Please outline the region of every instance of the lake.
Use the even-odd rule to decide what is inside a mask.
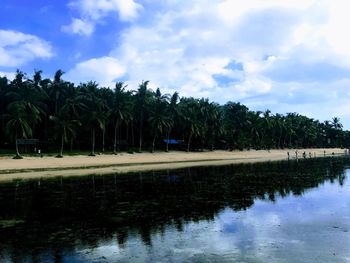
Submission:
[[[350,183],[348,178],[350,174],[350,158],[345,157],[327,158],[252,164],[189,168],[176,170],[98,176],[92,175],[81,177],[21,180],[0,184],[0,262],[328,262],[350,262]]]

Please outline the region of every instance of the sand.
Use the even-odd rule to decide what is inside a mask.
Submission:
[[[287,152],[290,152],[290,159],[295,159],[295,149],[289,149],[287,150],[272,150],[268,151],[264,150],[236,151],[193,152],[189,153],[185,152],[175,152],[137,153],[133,154],[123,153],[116,155],[98,155],[94,157],[86,156],[67,156],[63,158],[45,157],[25,157],[24,159],[16,160],[6,157],[0,158],[0,181],[10,181],[16,179],[24,179],[63,176],[76,176],[92,174],[124,173],[134,171],[143,171],[180,168],[197,166],[214,165],[221,165],[235,163],[245,163],[273,161],[287,159]],[[324,157],[324,150],[329,157],[334,151],[334,154],[344,154],[344,149],[335,148],[331,149],[319,149],[298,149],[298,157],[303,159],[302,154],[305,150],[308,159],[310,152],[312,157]]]

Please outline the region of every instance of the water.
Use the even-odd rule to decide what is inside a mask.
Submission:
[[[233,165],[217,167],[206,167],[120,175],[94,176],[18,181],[0,184],[0,262],[350,262],[350,183],[348,179],[350,158],[333,158],[248,165]]]

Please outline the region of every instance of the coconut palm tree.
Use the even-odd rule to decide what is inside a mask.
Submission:
[[[105,150],[105,144],[106,132],[111,119],[113,102],[113,92],[111,89],[103,87],[98,90],[98,95],[102,102],[101,116],[103,121],[102,130],[102,152],[106,151]]]
[[[342,137],[341,132],[343,126],[340,122],[340,119],[337,117],[333,117],[331,123],[333,130],[332,128],[333,146],[339,147],[340,146],[341,146],[340,138]]]
[[[54,80],[51,87],[51,92],[50,97],[51,95],[54,99],[54,114],[56,115],[59,109],[59,102],[60,98],[62,95],[62,91],[64,83],[65,82],[61,79],[63,74],[66,73],[61,70],[57,70],[55,73],[54,78]]]
[[[231,144],[230,148],[232,151],[235,146],[241,149],[245,146],[245,139],[249,133],[249,129],[250,125],[248,115],[249,109],[245,106],[239,103],[229,102],[223,106],[223,124],[225,128],[226,133],[225,140]]]
[[[5,127],[6,133],[10,136],[14,136],[15,145],[16,153],[13,159],[23,159],[19,152],[18,143],[18,138],[27,138],[32,136],[32,130],[30,124],[35,118],[37,119],[40,117],[37,115],[33,115],[29,116],[26,107],[25,103],[21,101],[17,101],[8,105],[8,110],[9,114],[7,115],[8,121]]]
[[[158,132],[162,134],[163,130],[167,129],[170,127],[172,119],[168,116],[167,111],[167,102],[168,96],[166,95],[162,95],[159,88],[158,87],[155,93],[155,100],[153,104],[153,107],[150,112],[150,116],[148,119],[148,121],[151,127],[153,132],[152,149],[152,154],[154,151],[155,147],[155,143],[158,133]]]
[[[124,82],[117,82],[115,86],[115,88],[113,96],[113,101],[111,109],[111,114],[114,120],[114,141],[113,150],[114,154],[115,154],[120,151],[119,145],[120,131],[120,126],[123,121],[126,122],[130,119],[132,104],[130,98],[130,96],[125,92],[125,88],[128,86],[123,83]]]
[[[169,142],[172,129],[173,129],[174,125],[179,113],[178,106],[179,95],[178,92],[174,92],[170,99],[170,101],[168,105],[167,114],[170,120],[168,124],[168,128],[166,132],[166,152],[170,151],[169,150]]]
[[[334,128],[338,130],[342,129],[343,125],[340,123],[340,119],[337,117],[333,117],[331,123],[331,124],[333,127]]]
[[[70,82],[67,86],[66,93],[66,97],[63,105],[60,110],[61,111],[67,113],[68,117],[69,115],[71,120],[72,119],[76,120],[81,124],[85,115],[84,113],[88,110],[86,105],[84,103],[84,97],[82,94],[81,90],[73,86],[75,85],[71,83]],[[72,151],[73,147],[74,140],[77,136],[69,136],[70,142],[70,151]]]
[[[144,117],[146,109],[147,98],[147,94],[148,92],[147,87],[149,83],[149,81],[142,81],[136,93],[136,110],[138,111],[139,119],[139,152],[142,152],[143,135],[144,121]]]
[[[190,151],[192,139],[200,134],[201,126],[201,122],[199,119],[199,101],[193,98],[181,98],[179,105],[181,122],[184,128],[185,133],[187,133],[187,152],[189,152]]]
[[[63,153],[64,143],[66,143],[70,137],[75,137],[76,132],[76,128],[82,124],[77,120],[73,119],[71,119],[71,116],[68,111],[62,110],[60,110],[57,115],[58,116],[50,116],[50,120],[54,121],[56,135],[60,137],[61,141],[61,145],[59,154],[55,157],[57,158],[61,158],[63,157]]]
[[[84,119],[85,119],[85,124],[90,128],[91,132],[91,151],[90,156],[95,156],[95,147],[96,129],[100,129],[103,130],[105,123],[104,117],[102,113],[104,106],[103,100],[98,96],[98,83],[90,81],[82,85],[80,99],[82,99],[84,104],[86,108]]]
[[[46,114],[47,107],[44,101],[47,99],[46,93],[42,90],[34,86],[32,81],[24,78],[24,74],[18,71],[15,79],[10,83],[11,89],[5,94],[9,101],[9,105],[13,104],[17,105],[16,107],[20,106],[19,108],[23,109],[24,113],[28,122],[31,127],[32,133],[35,129],[35,127],[38,123]]]
[[[9,87],[9,82],[7,78],[5,77],[0,77],[0,116],[1,120],[0,135],[0,143],[4,143],[5,135],[4,133],[5,129],[5,116],[6,108],[8,103],[8,99],[6,95],[8,93]]]

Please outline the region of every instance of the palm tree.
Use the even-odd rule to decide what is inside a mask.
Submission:
[[[169,119],[172,121],[169,121],[168,126],[166,138],[166,152],[170,151],[169,150],[169,145],[170,135],[175,123],[175,121],[178,116],[178,106],[177,104],[179,99],[179,95],[178,92],[174,92],[170,99],[170,102],[168,106],[168,113]]]
[[[199,136],[200,135],[202,147],[202,152],[204,149],[204,145],[206,140],[207,141],[207,145],[210,144],[211,146],[212,151],[214,147],[214,137],[217,132],[215,130],[219,124],[220,118],[218,107],[218,105],[214,103],[209,101],[208,99],[202,99],[204,98],[200,99],[198,104],[199,110],[199,116],[198,116],[201,123],[199,132],[200,132]]]
[[[113,98],[113,91],[108,88],[100,88],[98,91],[98,95],[101,99],[103,108],[101,110],[101,116],[103,121],[102,124],[103,124],[101,128],[102,130],[102,152],[106,151],[105,150],[105,141],[107,128],[112,114]]]
[[[190,150],[192,140],[193,136],[197,136],[200,134],[201,124],[201,123],[198,118],[199,116],[199,105],[198,100],[197,100],[193,98],[182,98],[180,101],[179,105],[180,109],[180,114],[185,131],[188,135],[187,144],[187,152],[191,151]]]
[[[22,88],[25,77],[25,73],[24,73],[21,71],[17,69],[16,71],[15,78],[11,81],[10,85],[12,89],[12,90],[16,92]]]
[[[272,138],[274,138],[270,135],[272,135],[271,131],[273,126],[271,113],[272,112],[268,109],[263,112],[263,116],[262,121],[263,119],[262,132],[262,140],[264,144],[265,148],[270,149],[272,145]]]
[[[57,70],[55,74],[53,83],[52,84],[52,90],[51,88],[52,94],[49,94],[54,97],[54,111],[55,115],[57,114],[59,105],[59,100],[61,96],[62,91],[62,87],[64,83],[61,78],[64,73],[62,70]]]
[[[0,77],[0,116],[1,120],[0,139],[0,143],[4,143],[5,133],[4,135],[5,127],[5,116],[6,108],[8,103],[6,94],[8,93],[9,87],[9,82],[7,78],[5,77]]]
[[[96,128],[103,130],[104,126],[104,118],[102,113],[104,106],[103,101],[98,96],[98,88],[97,90],[98,84],[95,82],[90,81],[85,84],[82,84],[82,88],[81,90],[82,94],[81,97],[87,109],[85,113],[85,121],[86,125],[90,128],[91,132],[91,151],[90,156],[95,156],[95,146]]]
[[[340,119],[337,117],[333,117],[331,123],[334,128],[338,130],[342,129],[343,125],[340,123]]]
[[[260,111],[252,111],[248,113],[248,119],[249,133],[252,139],[252,144],[255,149],[260,149],[261,145],[260,135],[261,131],[260,126],[260,116],[262,112]]]
[[[286,136],[285,140],[288,136],[288,147],[290,148],[294,146],[298,147],[296,146],[298,145],[293,145],[293,137],[297,137],[297,131],[296,129],[297,125],[297,120],[299,115],[296,113],[287,113],[286,118]]]
[[[57,135],[61,137],[61,144],[60,151],[56,158],[61,158],[63,157],[63,153],[64,143],[66,143],[67,142],[69,137],[75,137],[77,125],[78,127],[81,123],[77,120],[73,119],[71,119],[69,113],[63,110],[60,110],[57,116],[50,116],[50,120],[52,120],[55,124],[55,131]]]
[[[143,126],[145,111],[146,107],[147,93],[148,92],[147,87],[149,83],[149,81],[142,81],[140,85],[139,84],[139,88],[136,93],[136,107],[138,111],[139,117],[139,152],[142,152],[143,134]]]
[[[343,126],[340,122],[340,119],[337,117],[333,117],[331,123],[331,124],[333,128],[332,134],[334,147],[335,146],[340,146],[341,142],[339,140],[341,136],[341,131]]]
[[[233,150],[234,146],[236,146],[241,149],[244,147],[246,135],[244,134],[249,133],[249,129],[250,125],[249,120],[249,114],[248,116],[249,109],[245,106],[239,103],[229,102],[223,106],[223,124],[226,131],[226,137],[225,135],[226,140],[231,144],[230,149]]]
[[[132,105],[128,95],[126,94],[125,89],[128,86],[121,82],[117,82],[115,86],[113,102],[111,111],[115,122],[114,123],[114,141],[113,150],[114,154],[115,154],[120,151],[119,146],[119,132],[120,134],[119,129],[121,123],[130,119],[131,111],[131,107]]]
[[[151,114],[148,120],[153,131],[154,135],[153,134],[152,147],[152,154],[154,151],[155,147],[155,143],[158,132],[162,133],[165,128],[169,128],[171,124],[171,119],[168,117],[166,112],[167,108],[167,98],[169,98],[165,95],[162,95],[158,87],[155,94],[155,100]]]
[[[31,125],[32,132],[34,131],[36,126],[43,116],[45,116],[47,107],[44,102],[47,98],[46,94],[43,90],[39,89],[33,85],[32,81],[24,79],[24,74],[18,71],[16,77],[11,83],[12,89],[9,90],[6,95],[10,101],[9,105],[13,104],[17,105],[16,107],[20,106],[23,110],[29,125]]]
[[[37,87],[39,87],[40,83],[42,80],[42,78],[41,73],[42,75],[42,70],[35,70],[33,78],[34,85]]]
[[[67,95],[64,103],[60,111],[67,113],[70,117],[70,119],[78,120],[79,124],[82,121],[85,114],[84,113],[88,110],[86,105],[84,103],[84,97],[82,94],[81,90],[73,86],[75,85],[71,83],[67,86]],[[74,139],[77,136],[70,136],[70,152],[71,150],[72,152]]]
[[[8,110],[9,114],[8,115],[8,121],[5,128],[6,129],[6,133],[10,136],[14,135],[16,154],[13,159],[21,159],[24,158],[20,155],[18,145],[18,137],[27,138],[32,136],[32,130],[30,126],[30,120],[37,118],[40,118],[36,115],[29,116],[26,110],[26,105],[22,102],[14,102],[8,105]]]

